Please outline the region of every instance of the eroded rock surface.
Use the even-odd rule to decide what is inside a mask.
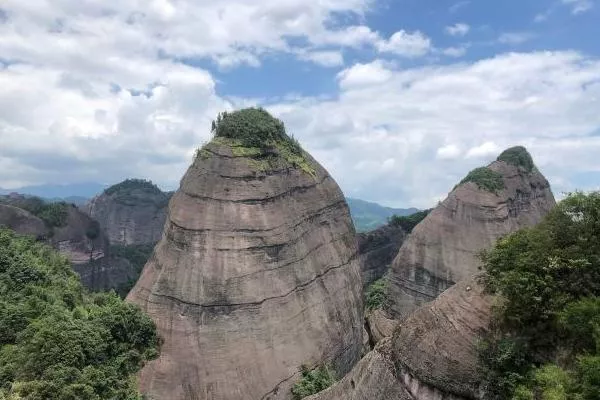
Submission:
[[[17,232],[18,234],[29,235],[37,237],[45,237],[49,231],[42,220],[25,210],[11,205],[0,204],[0,226],[4,226]]]
[[[396,319],[401,319],[419,306],[432,300],[454,284],[477,273],[480,262],[475,255],[482,250],[489,248],[498,238],[521,228],[537,224],[555,204],[549,183],[534,166],[531,170],[503,161],[494,161],[487,168],[500,175],[503,188],[495,191],[486,189],[473,182],[468,182],[458,185],[439,206],[434,209],[412,232],[402,246],[392,265],[389,277],[388,292],[385,310]],[[520,148],[521,155],[531,158],[524,148]]]
[[[364,233],[357,233],[358,248],[360,259],[363,284],[365,288],[377,280],[382,278],[388,270],[392,261],[397,254],[406,236],[405,230],[398,226],[393,226],[388,224],[372,231]]]
[[[369,400],[482,400],[480,389],[481,377],[477,349],[478,341],[488,328],[494,299],[484,293],[476,278],[466,280],[449,289],[434,301],[419,308],[404,320],[396,329],[393,336],[384,339],[366,356],[359,362],[351,372],[330,388],[310,398],[312,400],[340,400],[344,399]]]
[[[299,366],[330,363],[341,376],[358,361],[363,344],[363,323],[360,273],[353,227],[346,202],[338,186],[325,170],[307,155],[307,162],[313,170],[307,171],[284,162],[277,150],[261,154],[229,144],[222,140],[214,140],[202,149],[182,180],[180,188],[171,199],[164,235],[127,300],[138,304],[153,318],[164,341],[159,359],[148,364],[140,374],[141,390],[153,399],[233,400],[238,399],[290,399],[290,387],[299,378]]]
[[[141,180],[132,179],[120,183],[107,189],[100,195],[92,199],[85,207],[86,213],[99,222],[102,229],[106,233],[111,244],[126,245],[153,244],[160,240],[165,222],[168,202],[171,194],[163,192],[150,182]]]

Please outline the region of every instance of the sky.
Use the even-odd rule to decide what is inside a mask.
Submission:
[[[559,197],[572,190],[600,190],[600,19],[600,0],[145,0],[1,0],[0,9],[0,187],[8,189],[37,184],[95,182],[112,184],[129,177],[150,179],[165,189],[176,189],[197,148],[210,139],[210,123],[220,111],[260,105],[285,122],[286,128],[334,177],[346,195],[397,207],[430,207],[445,196],[471,169],[491,162],[505,147],[525,145]]]

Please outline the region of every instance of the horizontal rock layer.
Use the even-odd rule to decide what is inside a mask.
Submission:
[[[358,248],[360,260],[363,285],[365,288],[377,280],[383,277],[388,270],[391,263],[397,254],[406,236],[405,232],[401,227],[397,226],[386,225],[369,232],[357,234]]]
[[[230,146],[213,142],[203,149],[182,180],[180,188],[171,200],[163,237],[128,299],[138,304],[153,318],[164,341],[159,359],[146,366],[140,374],[141,389],[153,399],[291,399],[290,387],[299,378],[299,366],[329,362],[341,374],[347,372],[360,356],[363,341],[361,282],[353,228],[346,203],[336,183],[312,158],[308,160],[315,168],[315,176],[280,161],[262,172],[255,158],[236,156]]]

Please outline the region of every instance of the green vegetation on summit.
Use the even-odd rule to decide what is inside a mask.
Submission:
[[[497,159],[497,161],[502,161],[515,166],[524,168],[528,172],[533,172],[535,165],[531,156],[528,152],[525,147],[519,146],[514,147],[510,148],[501,153]]]
[[[495,193],[499,191],[504,189],[504,183],[502,177],[502,175],[494,171],[487,167],[479,167],[469,172],[468,174],[457,186],[470,182],[475,183],[478,187],[480,189]]]
[[[216,120],[212,122],[211,130],[214,135],[213,143],[230,146],[235,157],[247,157],[251,159],[251,166],[259,171],[265,171],[277,165],[281,160],[285,160],[286,164],[299,168],[315,178],[316,172],[309,158],[295,138],[286,134],[284,123],[273,117],[263,108],[247,108],[241,110],[219,113]],[[204,159],[211,155],[204,147],[198,151],[197,155]]]
[[[148,180],[142,179],[126,179],[126,180],[110,187],[104,190],[104,194],[114,197],[115,201],[121,204],[132,206],[140,204],[155,203],[158,208],[163,207],[167,205],[169,196],[163,192],[155,184]]]
[[[2,202],[25,210],[43,220],[49,228],[62,227],[67,224],[68,210],[71,205],[64,202],[48,202],[38,197],[22,197],[11,199],[7,198],[0,200]]]
[[[157,357],[158,340],[153,322],[135,306],[124,302],[114,293],[88,294],[83,288],[67,260],[49,247],[30,238],[18,236],[8,229],[0,229],[0,398],[11,400],[23,399],[66,400],[97,400],[104,399],[127,400],[140,399],[134,375],[147,360]]]
[[[492,250],[483,253],[482,258],[485,270],[484,281],[487,291],[501,295],[502,300],[495,308],[490,332],[482,343],[480,355],[485,369],[485,388],[490,400],[596,400],[600,399],[600,191],[588,194],[578,193],[571,194],[564,200],[537,226],[519,231],[500,240]]]

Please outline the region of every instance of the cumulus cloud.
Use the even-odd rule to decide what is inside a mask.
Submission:
[[[343,55],[340,51],[307,51],[305,52],[300,52],[298,56],[301,60],[310,61],[321,66],[326,67],[336,67],[340,66],[344,64],[344,60]]]
[[[498,42],[503,44],[516,45],[524,43],[534,38],[533,34],[529,32],[508,32],[500,35],[498,39]]]
[[[458,158],[461,154],[462,153],[460,147],[454,144],[451,144],[444,146],[437,149],[436,153],[436,157],[441,160],[453,160]]]
[[[501,151],[501,148],[493,142],[486,142],[478,146],[470,148],[465,156],[468,158],[489,158],[497,154]]]
[[[451,26],[447,26],[445,29],[446,33],[452,36],[464,36],[470,31],[470,27],[468,24],[462,23],[458,23],[456,24]]]
[[[412,33],[402,30],[395,33],[387,40],[381,40],[377,45],[379,51],[392,53],[407,57],[418,57],[426,55],[432,48],[431,39],[422,33],[418,31]]]
[[[341,87],[346,89],[369,85],[373,85],[385,83],[387,81],[392,77],[392,71],[384,66],[384,62],[377,60],[371,63],[363,64],[358,63],[340,72],[337,76]]]

